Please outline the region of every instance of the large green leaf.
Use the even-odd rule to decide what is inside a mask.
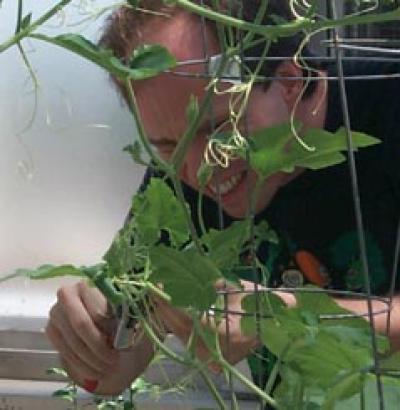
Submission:
[[[247,220],[235,222],[227,228],[222,230],[217,230],[211,229],[207,234],[203,235],[202,240],[206,246],[208,251],[208,255],[219,269],[229,269],[238,263],[240,254],[245,243],[250,239],[251,223]]]
[[[37,280],[69,276],[86,277],[86,274],[81,269],[77,268],[72,265],[61,265],[57,266],[53,265],[43,265],[35,269],[19,269],[14,273],[5,277],[0,278],[0,282],[1,282],[18,277],[26,277],[33,280]]]
[[[129,65],[125,65],[113,54],[112,50],[102,48],[97,46],[81,35],[72,33],[52,37],[41,34],[31,34],[31,37],[62,47],[92,62],[108,71],[112,75],[120,79],[143,80],[154,76],[166,70],[174,67],[176,63],[175,58],[171,55],[167,49],[159,45],[142,46],[135,50],[129,62]]]
[[[218,268],[225,272],[231,271],[238,264],[241,253],[250,247],[250,240],[256,249],[260,243],[265,241],[276,242],[277,238],[276,234],[264,220],[252,228],[249,220],[234,221],[229,227],[221,230],[211,229],[201,237],[202,243],[207,247],[208,255]]]
[[[129,66],[132,72],[130,77],[135,80],[139,80],[149,78],[157,75],[169,69],[173,68],[176,64],[176,60],[166,48],[160,45],[155,44],[153,45],[142,45],[135,49],[129,62]]]
[[[324,399],[325,393],[323,390],[313,387],[305,386],[300,375],[297,372],[287,367],[282,368],[280,373],[281,377],[281,381],[274,391],[274,397],[277,401],[279,410],[321,410],[322,403]]]
[[[327,333],[321,331],[313,338],[305,338],[291,347],[285,356],[285,361],[288,365],[299,373],[307,386],[315,386],[326,389],[330,388],[344,375],[361,371],[369,367],[374,363],[369,349],[365,348],[357,348],[350,344],[346,344]]]
[[[241,328],[244,334],[251,335],[256,335],[259,331],[261,340],[268,349],[279,358],[290,345],[292,341],[290,333],[294,333],[299,337],[304,334],[304,327],[300,319],[296,320],[288,319],[283,321],[279,319],[288,309],[280,298],[274,294],[260,293],[258,295],[252,294],[245,297],[242,301],[242,308],[247,314],[241,318]]]
[[[329,296],[322,290],[314,286],[307,286],[303,291],[299,291],[295,293],[296,301],[296,306],[301,309],[306,310],[312,311],[318,315],[339,315],[352,313],[350,311],[345,309],[338,305],[334,299]]]
[[[150,250],[150,259],[153,272],[150,278],[154,283],[161,283],[165,292],[171,296],[172,305],[183,307],[193,307],[203,311],[207,309],[216,301],[216,291],[214,285],[221,275],[216,267],[208,258],[201,255],[193,249],[183,252],[161,245]]]
[[[297,303],[296,307],[304,311],[311,312],[316,315],[319,322],[320,329],[334,336],[337,340],[357,346],[371,349],[371,332],[369,323],[364,318],[355,316],[346,318],[346,315],[353,314],[353,312],[343,308],[331,297],[325,293],[317,290],[314,286],[310,286],[303,291],[295,293]],[[380,353],[386,352],[389,348],[389,342],[387,337],[381,335],[377,335],[378,348]]]
[[[143,252],[138,251],[138,244],[135,244],[133,240],[133,232],[130,228],[130,224],[128,224],[118,232],[110,247],[103,258],[108,264],[108,275],[118,277],[132,271],[136,268],[142,268],[145,262],[144,261],[146,254],[143,255]]]
[[[352,373],[350,372],[343,377],[333,386],[328,391],[323,404],[322,409],[325,410],[335,410],[336,406],[338,402],[361,393],[362,389],[364,386],[364,380],[365,376],[359,372]]]
[[[364,410],[375,410],[380,408],[379,403],[379,396],[377,388],[376,376],[372,374],[367,374],[365,379],[364,390],[364,407],[361,406],[360,396],[356,395],[349,399],[337,402],[334,408],[336,410],[360,410],[361,408]],[[381,380],[383,392],[384,408],[388,410],[396,410],[399,408],[400,398],[400,380],[397,378],[382,376]]]
[[[381,368],[386,371],[393,371],[400,372],[400,351],[397,351],[391,355],[381,360],[380,365]]]
[[[189,238],[188,227],[182,206],[187,206],[187,204],[182,205],[175,196],[172,190],[162,179],[156,178],[152,178],[145,192],[136,195],[133,200],[133,207],[135,234],[138,239],[140,244],[152,245],[160,239],[162,231],[168,232],[170,241],[172,245],[179,246],[186,242]]]
[[[290,173],[294,171],[295,167],[301,167],[315,170],[341,163],[345,160],[345,156],[341,152],[347,151],[347,146],[346,133],[344,128],[339,129],[335,134],[321,129],[309,129],[302,138],[312,149],[308,150],[301,146],[295,138],[294,138],[290,124],[286,123],[274,127],[260,130],[252,134],[249,154],[250,158],[250,164],[262,178],[266,178],[271,175],[277,172],[282,171]],[[363,133],[353,132],[352,137],[354,147],[365,147],[379,143],[379,140]]]

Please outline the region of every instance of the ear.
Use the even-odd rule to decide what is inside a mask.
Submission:
[[[277,67],[275,75],[280,78],[278,80],[280,85],[282,97],[289,109],[292,109],[299,96],[302,91],[304,84],[304,80],[300,79],[294,79],[297,77],[303,77],[303,72],[301,68],[297,66],[294,62],[290,61],[283,62]]]

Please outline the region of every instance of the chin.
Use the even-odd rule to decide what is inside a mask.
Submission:
[[[246,203],[246,205],[244,206],[232,207],[227,207],[223,208],[224,212],[231,217],[235,219],[245,219],[248,215],[249,208]],[[258,203],[254,212],[256,216],[257,215],[266,209],[269,204],[270,201],[266,202],[263,201],[262,203]]]
[[[245,219],[247,215],[247,208],[248,210],[247,206],[246,209],[227,209],[225,208],[223,209],[225,213],[229,216],[234,219]]]

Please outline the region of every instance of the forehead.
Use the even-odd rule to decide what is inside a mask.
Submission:
[[[138,32],[137,41],[141,44],[163,44],[176,56],[178,61],[196,60],[204,58],[206,54],[212,55],[217,53],[219,49],[217,38],[215,34],[214,26],[206,22],[202,18],[184,10],[172,9],[171,13],[163,17],[153,17],[146,23],[141,24]]]
[[[182,76],[171,73],[165,73],[151,79],[137,82],[134,86],[138,104],[145,130],[151,139],[161,139],[178,140],[187,127],[186,111],[191,95],[197,97],[200,104],[204,97],[209,80],[204,78],[196,78],[188,76]],[[141,44],[160,44],[166,47],[176,57],[178,64],[176,71],[192,74],[203,74],[208,69],[204,63],[187,64],[181,65],[179,63],[203,60],[207,54],[215,56],[219,51],[217,39],[211,26],[203,25],[199,17],[183,12],[179,12],[168,18],[163,19],[159,18],[153,20],[152,24],[145,25],[141,31]],[[227,96],[215,96],[213,103],[213,116],[220,117],[227,110]]]

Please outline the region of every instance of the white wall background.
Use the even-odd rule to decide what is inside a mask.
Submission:
[[[122,223],[129,207],[131,197],[142,177],[143,169],[136,166],[122,149],[136,137],[130,114],[122,105],[105,72],[67,51],[35,41],[23,41],[40,84],[37,94],[37,108],[34,114],[35,98],[32,83],[15,46],[0,55],[0,277],[19,267],[35,267],[44,263],[63,263],[86,264],[98,262]],[[22,315],[45,316],[60,281],[36,282],[17,280],[0,285],[0,315]],[[63,32],[79,31],[95,41],[103,20],[77,26],[69,26],[86,17],[88,8],[93,11],[107,4],[113,4],[112,0],[80,0],[67,7],[67,13],[48,22],[45,29],[47,34],[56,35]],[[14,32],[17,1],[4,0],[0,12],[0,44]],[[55,0],[25,0],[24,5],[26,11],[34,11],[33,19],[54,4]]]

